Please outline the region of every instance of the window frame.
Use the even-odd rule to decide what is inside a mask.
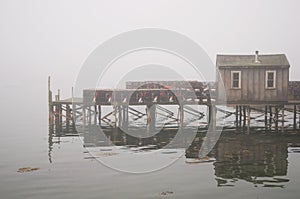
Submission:
[[[276,89],[276,70],[266,70],[265,75],[265,89]],[[268,86],[269,81],[268,77],[270,76],[267,74],[272,73],[273,73],[273,86],[271,87]]]
[[[231,89],[241,89],[241,71],[233,70],[235,71],[231,71],[231,80],[230,81],[231,85]],[[238,81],[238,87],[234,87],[234,80],[233,82],[234,79],[233,78],[234,74],[237,74],[235,73],[239,74]]]

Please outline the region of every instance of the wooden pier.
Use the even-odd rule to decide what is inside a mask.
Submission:
[[[146,127],[155,128],[156,117],[160,114],[177,123],[179,128],[186,125],[186,115],[192,115],[197,121],[206,117],[208,121],[203,121],[207,128],[211,125],[212,129],[216,128],[217,113],[222,113],[226,119],[231,118],[232,122],[228,125],[247,132],[253,127],[257,126],[267,131],[285,131],[285,129],[300,129],[300,81],[289,81],[289,64],[285,55],[281,54],[269,55],[259,55],[258,51],[253,55],[217,55],[217,82],[181,81],[126,82],[126,88],[117,90],[109,89],[87,89],[83,90],[82,98],[75,98],[72,90],[72,97],[67,99],[61,99],[59,89],[53,99],[51,87],[50,76],[48,82],[49,120],[50,128],[57,133],[68,132],[75,132],[77,126],[97,125],[127,129],[130,117],[134,120],[146,119]],[[202,106],[207,107],[207,112],[200,111],[192,106]],[[111,111],[104,115],[103,107],[112,107]],[[168,106],[176,106],[178,111],[169,110]],[[144,112],[135,107],[144,107]]]
[[[197,94],[191,99],[191,90],[177,89],[176,95],[172,90],[164,88],[136,89],[112,90],[107,89],[101,90],[83,90],[83,98],[76,98],[60,99],[60,89],[52,100],[52,92],[50,88],[50,76],[49,78],[49,125],[58,135],[63,133],[70,134],[76,133],[76,126],[96,125],[95,124],[113,128],[117,127],[128,128],[128,118],[132,116],[135,121],[146,117],[147,125],[155,127],[156,114],[162,114],[169,119],[177,123],[179,127],[184,125],[184,116],[189,114],[200,120],[206,116],[209,120],[206,125],[208,127],[210,122],[216,121],[216,113],[221,112],[225,114],[225,118],[234,117],[234,128],[249,132],[250,128],[256,125],[268,131],[276,131],[288,129],[299,129],[300,119],[300,82],[291,82],[289,86],[289,101],[277,103],[245,104],[227,104],[230,110],[218,106],[219,104],[211,98],[210,93],[206,93],[207,87],[200,88],[201,92],[197,90]],[[206,113],[193,108],[189,105],[206,106],[209,111]],[[112,110],[104,115],[102,113],[103,107],[112,107]],[[168,105],[172,105],[178,108],[177,112],[172,111],[167,108]],[[145,112],[138,110],[137,106],[145,107]],[[292,116],[292,123],[286,119],[287,115]],[[181,104],[176,96],[181,96]]]

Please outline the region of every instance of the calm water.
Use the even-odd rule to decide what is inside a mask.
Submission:
[[[4,106],[2,107],[6,116],[2,121],[0,161],[0,190],[1,198],[116,198],[255,198],[299,198],[300,171],[299,173],[300,157],[300,134],[290,134],[286,136],[276,134],[251,132],[250,136],[240,132],[230,133],[223,133],[216,146],[204,162],[198,162],[193,158],[197,157],[198,152],[205,135],[201,133],[197,134],[195,139],[186,152],[175,148],[170,148],[164,157],[169,158],[169,155],[175,154],[174,163],[164,169],[144,174],[133,174],[120,172],[103,165],[100,161],[106,158],[118,157],[118,153],[114,153],[113,149],[108,149],[101,136],[90,134],[81,134],[80,136],[56,137],[48,134],[46,97],[41,97],[36,99],[39,105],[33,109],[29,107],[24,107],[12,100],[7,100],[7,104],[14,105],[14,109]],[[121,147],[127,144],[125,150],[137,153],[142,150],[147,151],[156,150],[163,146],[173,136],[173,132],[169,131],[162,135],[157,136],[155,140],[142,142],[112,131],[107,131],[106,135],[109,141]],[[27,167],[40,168],[36,171],[21,173],[17,172],[20,167]],[[121,166],[127,160],[123,158],[119,161]],[[92,152],[97,151],[98,157],[93,156]],[[14,118],[14,114],[19,114],[19,119]],[[10,110],[23,110],[16,113]],[[157,163],[154,158],[151,163]],[[183,152],[182,156],[175,156]],[[30,101],[30,97],[24,99]],[[44,100],[44,104],[39,103]],[[15,99],[13,95],[11,99]]]

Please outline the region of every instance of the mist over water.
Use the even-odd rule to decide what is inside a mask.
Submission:
[[[98,159],[118,157],[115,151],[111,151],[98,143],[103,143],[101,137],[83,133],[79,136],[49,135],[48,122],[47,76],[52,76],[51,88],[55,95],[59,88],[63,99],[71,96],[71,88],[74,84],[81,67],[88,56],[97,46],[113,36],[131,30],[147,27],[158,27],[180,32],[202,45],[214,64],[217,53],[240,54],[252,54],[256,49],[263,53],[285,53],[290,61],[290,80],[299,80],[299,68],[300,60],[298,55],[300,18],[298,13],[299,1],[276,1],[272,0],[260,1],[236,1],[190,2],[178,1],[166,2],[150,1],[114,2],[92,1],[88,3],[83,1],[0,1],[0,54],[0,111],[0,198],[46,198],[197,198],[299,198],[300,175],[299,170],[300,159],[299,150],[300,139],[299,132],[295,131],[287,135],[276,133],[251,131],[249,136],[240,130],[233,132],[224,132],[216,145],[205,161],[199,162],[196,158],[205,135],[203,132],[198,133],[190,146],[185,150],[175,148],[162,152],[163,157],[176,158],[175,162],[166,168],[153,172],[142,174],[131,174],[117,171],[102,164]],[[155,140],[151,139],[141,142],[128,136],[108,130],[105,134],[110,142],[121,148],[127,145],[126,152],[140,153],[159,149],[167,143],[173,135],[172,131],[163,132]],[[115,81],[112,76],[107,76],[103,86],[108,87],[116,85],[122,87],[125,81],[132,80],[133,76],[124,76],[121,82]],[[22,172],[21,168],[27,168],[30,172]],[[164,75],[158,76],[153,73],[158,79],[163,79]],[[191,79],[195,78],[194,74],[188,74]],[[214,74],[205,78],[214,79]],[[177,153],[183,156],[171,156]],[[166,80],[173,80],[169,75]],[[95,151],[94,156],[88,151]]]

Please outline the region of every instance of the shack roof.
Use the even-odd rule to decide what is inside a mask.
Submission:
[[[244,67],[255,66],[271,66],[290,67],[289,63],[285,54],[265,54],[261,55],[258,55],[258,62],[255,62],[255,56],[257,55],[217,55],[217,67],[232,67],[236,66],[241,67],[246,66]]]

